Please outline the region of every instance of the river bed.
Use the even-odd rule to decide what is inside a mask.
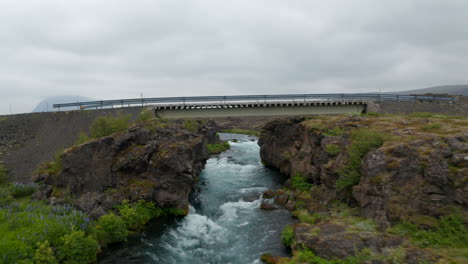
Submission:
[[[261,263],[259,259],[262,254],[267,252],[276,255],[288,256],[288,250],[281,242],[281,230],[292,221],[290,213],[282,209],[270,211],[266,211],[259,209],[262,193],[268,189],[279,189],[286,178],[276,170],[265,167],[261,164],[257,139],[248,135],[221,134],[221,138],[229,141],[232,148],[218,155],[214,155],[209,159],[191,196],[190,213],[183,218],[162,221],[158,220],[149,225],[142,234],[132,238],[126,243],[110,248],[99,263],[124,263],[199,264],[214,263],[225,264],[229,263],[238,264]]]

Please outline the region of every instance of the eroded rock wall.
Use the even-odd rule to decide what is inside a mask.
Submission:
[[[34,181],[41,184],[40,190],[34,195],[36,199],[47,199],[53,203],[72,203],[80,209],[90,214],[93,218],[97,218],[116,205],[120,204],[124,199],[135,201],[140,199],[153,200],[161,207],[173,207],[188,210],[188,198],[192,187],[209,156],[207,149],[207,143],[217,143],[219,140],[213,123],[207,122],[195,133],[182,129],[179,125],[172,123],[167,123],[160,127],[149,124],[140,124],[132,127],[126,131],[90,141],[66,150],[61,156],[61,170],[55,174],[44,171],[34,176]]]
[[[325,205],[331,200],[342,200],[359,207],[362,216],[374,218],[383,229],[395,222],[423,215],[438,217],[442,215],[452,213],[456,210],[467,212],[468,204],[467,180],[468,176],[468,138],[466,120],[444,120],[395,117],[325,117],[310,120],[298,119],[286,119],[270,122],[265,126],[259,141],[261,158],[264,164],[278,168],[284,173],[292,177],[297,174],[304,176],[311,183],[315,184],[315,194],[321,196],[319,201]],[[361,160],[360,179],[357,185],[347,191],[336,187],[336,183],[349,161],[349,155],[347,150],[352,142],[350,135],[354,130],[363,128],[376,130],[387,138],[382,146],[367,153]],[[339,153],[333,153],[326,148],[332,144],[340,147]],[[431,124],[439,124],[435,130],[429,131]],[[335,133],[329,131],[337,128],[343,133]]]

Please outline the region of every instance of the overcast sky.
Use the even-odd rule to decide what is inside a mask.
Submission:
[[[0,114],[10,113],[10,103],[14,113],[31,111],[43,98],[56,95],[84,96],[96,99],[138,98],[142,92],[144,97],[251,94],[356,92],[405,90],[439,85],[468,83],[468,0],[352,0],[291,1],[277,0],[174,0],[102,1],[0,0]]]

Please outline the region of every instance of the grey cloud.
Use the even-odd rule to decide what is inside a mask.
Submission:
[[[468,18],[464,12],[468,7],[468,2],[460,0],[410,0],[384,1],[363,0],[301,1],[260,0],[220,1],[211,0],[153,1],[24,1],[0,1],[0,91],[4,103],[0,104],[0,114],[8,113],[10,103],[16,112],[28,112],[44,97],[54,95],[79,95],[99,99],[138,97],[141,92],[146,96],[156,96],[282,93],[358,92],[400,90],[455,83],[468,83]]]

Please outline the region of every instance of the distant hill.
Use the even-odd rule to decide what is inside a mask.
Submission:
[[[468,98],[468,84],[464,84],[466,85],[451,85],[437,86],[428,88],[411,90],[405,91],[394,92],[390,92],[390,93],[397,94],[424,94],[428,93],[441,94],[460,95],[467,96]]]
[[[95,100],[90,98],[79,96],[54,96],[52,97],[48,97],[41,101],[32,111],[33,112],[40,112],[53,111],[56,109],[53,109],[53,104],[62,103],[82,102],[85,101],[91,101]],[[59,109],[61,110],[75,110],[78,108],[74,107],[66,107],[64,108]]]

